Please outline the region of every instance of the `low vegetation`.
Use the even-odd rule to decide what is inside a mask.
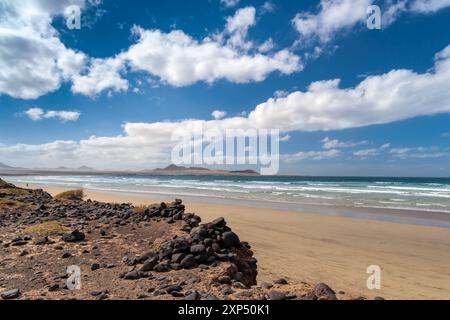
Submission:
[[[84,191],[80,189],[78,190],[74,190],[63,192],[55,196],[54,199],[59,200],[70,200],[79,201],[83,200],[84,196]]]
[[[16,187],[12,184],[6,182],[1,179],[0,180],[0,188],[14,188]]]
[[[149,205],[141,205],[133,207],[133,212],[136,214],[143,213],[146,209],[150,209],[159,208],[160,204],[153,204]]]
[[[45,222],[31,226],[26,228],[20,232],[20,235],[35,235],[44,236],[61,235],[69,231],[69,229],[63,226],[57,222],[55,221],[47,221],[49,222]]]
[[[29,204],[14,200],[6,199],[0,199],[0,210],[3,209],[15,209],[23,207],[29,206]]]

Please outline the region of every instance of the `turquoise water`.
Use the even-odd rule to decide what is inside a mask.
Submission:
[[[116,191],[132,193],[137,192],[141,193],[177,197],[187,196],[250,200],[262,200],[275,202],[314,205],[342,206],[368,208],[385,208],[424,211],[450,212],[450,178],[371,178],[329,177],[298,177],[294,176],[278,177],[218,177],[210,176],[206,177],[188,176],[77,176],[29,176],[25,177],[8,177],[7,181],[21,183],[34,183],[73,188],[84,188],[101,191]]]

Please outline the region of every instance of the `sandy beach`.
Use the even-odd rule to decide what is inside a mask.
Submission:
[[[450,255],[444,253],[450,252],[450,229],[412,225],[335,216],[322,215],[261,208],[254,208],[238,205],[226,205],[186,201],[187,211],[198,213],[205,222],[221,216],[225,217],[231,227],[239,233],[241,240],[250,242],[258,260],[259,281],[270,280],[282,276],[296,282],[325,282],[337,291],[343,290],[355,297],[362,295],[369,298],[381,296],[387,299],[450,299]],[[172,199],[151,199],[136,195],[101,192],[86,190],[87,198],[105,202],[144,204],[150,204]],[[366,283],[368,276],[366,270],[369,265],[379,265],[382,271],[380,290],[367,290]],[[68,189],[44,186],[29,185],[33,188],[41,187],[53,195]]]

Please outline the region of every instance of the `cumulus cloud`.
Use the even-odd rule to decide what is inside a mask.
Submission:
[[[307,12],[302,12],[297,14],[292,21],[295,28],[300,34],[303,41],[308,41],[314,38],[318,38],[323,43],[330,41],[341,30],[350,28],[357,24],[362,22],[365,19],[368,6],[371,5],[372,0],[362,0],[358,1],[350,0],[321,0],[319,7],[319,12],[315,14]]]
[[[180,30],[175,30],[168,33],[164,33],[158,30],[146,30],[136,26],[132,31],[138,38],[137,43],[131,46],[128,50],[118,56],[129,64],[134,71],[145,71],[159,78],[164,82],[177,87],[190,85],[200,81],[211,83],[221,79],[236,83],[245,83],[255,81],[263,81],[271,73],[277,71],[283,74],[287,75],[300,71],[303,67],[299,57],[286,49],[267,55],[257,53],[253,54],[243,53],[233,46],[211,38],[206,38],[200,41],[194,39]],[[233,43],[237,45],[239,41]]]
[[[246,7],[238,10],[235,15],[227,18],[226,31],[230,37],[227,42],[231,47],[235,48],[239,48],[245,50],[249,50],[253,45],[252,43],[247,41],[247,36],[249,28],[256,24],[256,9],[253,7]]]
[[[265,80],[270,73],[277,72],[286,75],[301,71],[303,67],[299,57],[287,49],[268,54],[269,42],[264,46],[266,50],[258,51],[247,38],[249,28],[255,25],[255,7],[247,7],[237,10],[235,14],[227,18],[224,30],[221,34],[211,36],[198,40],[178,29],[168,33],[157,30],[146,30],[136,26],[132,30],[137,42],[114,57],[100,58],[90,57],[83,53],[66,47],[60,40],[58,32],[52,25],[53,18],[63,15],[65,7],[74,4],[84,9],[100,2],[92,0],[64,0],[60,1],[34,0],[15,1],[11,0],[0,0],[0,71],[0,94],[5,94],[16,98],[35,99],[50,92],[56,91],[65,82],[71,82],[74,93],[92,96],[105,92],[114,92],[127,91],[130,83],[124,77],[131,71],[145,72],[167,84],[175,86],[187,86],[200,81],[210,83],[220,80],[225,80],[236,83],[244,83]]]
[[[62,110],[56,111],[53,110],[45,111],[41,108],[35,107],[33,107],[24,112],[24,114],[34,121],[39,121],[45,119],[56,119],[60,120],[64,122],[69,121],[77,121],[82,113],[75,111],[66,111]]]
[[[85,74],[79,74],[74,76],[73,79],[72,92],[82,94],[89,96],[94,96],[104,91],[114,92],[127,91],[129,87],[129,82],[121,77],[121,72],[123,72],[125,68],[123,61],[117,58],[110,58],[106,59],[92,59],[89,69]]]
[[[88,3],[84,0],[41,1],[31,0],[18,1],[10,0],[0,0],[0,27],[0,94],[6,94],[16,98],[33,99],[58,89],[63,81],[67,81],[84,67],[86,56],[82,53],[68,48],[59,40],[57,31],[51,25],[52,18],[57,15],[62,15],[66,7],[70,4],[75,4],[83,8]]]
[[[212,112],[212,116],[215,120],[219,120],[223,118],[228,114],[224,111],[223,111],[216,110]]]
[[[256,107],[248,116],[248,121],[256,127],[281,128],[288,131],[299,130],[303,131],[336,130],[393,122],[419,116],[450,112],[450,92],[447,87],[450,80],[450,45],[436,55],[434,68],[428,72],[420,74],[404,69],[394,70],[378,76],[369,76],[355,87],[347,88],[340,88],[340,79],[315,82],[310,85],[307,91],[297,91],[280,98],[272,98]]]

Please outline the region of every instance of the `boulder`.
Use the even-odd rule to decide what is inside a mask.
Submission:
[[[63,235],[62,240],[65,242],[75,242],[84,241],[85,239],[85,237],[84,233],[83,233],[78,230],[74,230],[73,232],[66,234]]]
[[[1,294],[1,298],[5,300],[14,299],[18,298],[20,295],[20,290],[16,288],[17,289],[11,289],[13,290],[6,291]]]
[[[221,243],[224,248],[230,248],[234,247],[239,248],[240,246],[240,240],[238,236],[233,232],[231,231],[227,231],[222,234],[222,238]]]

